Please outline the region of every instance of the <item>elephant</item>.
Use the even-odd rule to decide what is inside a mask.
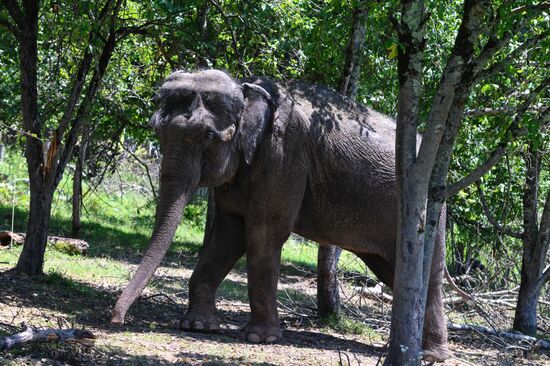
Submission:
[[[397,230],[397,192],[395,166],[395,144],[396,124],[393,119],[348,99],[329,88],[297,81],[281,82],[255,77],[240,81],[219,70],[203,70],[194,72],[174,71],[157,91],[158,108],[149,122],[160,140],[162,154],[159,198],[154,228],[149,247],[135,273],[119,298],[113,310],[111,323],[122,324],[127,310],[141,293],[165,256],[181,219],[183,209],[197,187],[211,187],[214,193],[214,215],[205,236],[198,262],[189,282],[189,305],[181,323],[183,329],[205,331],[218,329],[220,325],[216,312],[215,295],[219,285],[237,261],[246,254],[247,283],[251,312],[250,319],[243,329],[246,339],[257,344],[278,341],[283,336],[279,325],[276,296],[282,246],[292,232],[324,245],[337,245],[356,254],[388,287],[393,285]],[[424,358],[441,361],[448,357],[446,318],[442,298],[442,283],[445,266],[445,217],[443,212],[440,218],[429,283],[423,340]]]

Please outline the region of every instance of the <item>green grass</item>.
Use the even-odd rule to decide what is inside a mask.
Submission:
[[[331,315],[320,320],[321,327],[325,328],[330,329],[339,333],[346,334],[350,334],[361,335],[366,333],[369,328],[364,324],[360,322],[351,319],[343,315]]]
[[[53,271],[81,280],[94,280],[100,278],[127,279],[129,268],[123,262],[136,263],[147,248],[154,223],[155,207],[151,196],[134,191],[121,195],[119,187],[121,182],[144,186],[148,185],[142,174],[136,173],[136,167],[127,162],[116,175],[108,177],[103,185],[96,190],[91,190],[89,186],[84,187],[85,196],[82,214],[81,238],[91,244],[87,257],[73,256],[48,246],[45,258],[45,272]],[[178,228],[165,262],[176,264],[181,256],[196,257],[202,243],[206,211],[206,201],[186,207],[182,226]],[[10,230],[11,226],[13,178],[21,179],[26,177],[26,166],[23,156],[12,150],[8,150],[4,162],[0,164],[0,230]],[[71,220],[71,201],[72,177],[66,173],[54,197],[49,231],[51,235],[70,236]],[[282,257],[283,266],[288,265],[314,271],[316,267],[317,257],[317,245],[311,242],[290,239],[283,248]],[[14,231],[24,232],[27,224],[29,199],[28,184],[23,180],[16,182]],[[343,251],[338,268],[346,271],[365,272],[365,266],[354,254]],[[10,251],[0,250],[0,267],[11,267],[15,265],[21,249],[16,247]],[[238,266],[244,269],[244,262],[240,260]]]

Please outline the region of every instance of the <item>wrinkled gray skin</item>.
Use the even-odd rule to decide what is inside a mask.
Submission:
[[[299,83],[281,84],[262,79],[241,83],[216,69],[193,73],[173,72],[159,90],[160,107],[150,121],[160,139],[163,155],[160,180],[161,186],[155,227],[150,246],[136,272],[114,307],[112,322],[122,324],[128,308],[140,294],[156,270],[170,245],[184,207],[192,193],[200,186],[215,187],[215,215],[189,285],[189,308],[182,321],[183,329],[212,330],[219,328],[215,305],[215,291],[238,259],[246,253],[251,318],[243,331],[250,342],[273,342],[282,337],[278,319],[276,296],[282,246],[292,231],[322,244],[335,244],[358,255],[383,282],[392,287],[395,256],[397,208],[394,153],[396,123],[386,116],[356,104],[327,88]],[[424,332],[425,357],[441,361],[448,356],[446,320],[442,302],[442,279],[444,271],[444,217],[442,217],[432,266]]]

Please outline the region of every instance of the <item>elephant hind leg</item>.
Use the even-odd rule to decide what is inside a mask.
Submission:
[[[434,362],[441,362],[449,357],[447,324],[443,301],[443,292],[442,287],[445,268],[445,245],[444,230],[445,220],[440,221],[440,226],[443,225],[443,230],[440,230],[436,238],[432,262],[428,291],[423,333],[423,340],[424,360]]]
[[[370,270],[375,274],[378,279],[391,288],[393,288],[394,266],[381,256],[377,254],[368,254],[360,253],[356,255],[358,255],[363,261]]]
[[[449,357],[447,328],[442,295],[442,286],[444,266],[445,248],[444,238],[438,236],[434,251],[428,291],[423,334],[423,345],[424,359],[428,361],[443,361]],[[391,288],[393,288],[394,270],[394,264],[388,261],[381,256],[376,254],[366,254],[361,253],[357,254],[381,281]]]

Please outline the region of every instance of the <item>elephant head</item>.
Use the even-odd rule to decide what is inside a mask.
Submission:
[[[174,72],[166,80],[159,91],[157,97],[159,108],[152,117],[150,123],[160,140],[163,155],[161,164],[159,201],[157,205],[156,220],[150,244],[137,270],[115,305],[111,322],[122,325],[127,310],[143,290],[166,254],[181,219],[182,213],[188,200],[197,188],[202,186],[215,187],[227,182],[235,175],[240,164],[251,164],[266,126],[272,117],[274,109],[270,94],[260,86],[253,84],[241,84],[221,71],[207,70],[194,73]]]

